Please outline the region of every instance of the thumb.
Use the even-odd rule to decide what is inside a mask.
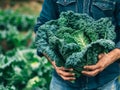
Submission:
[[[101,59],[105,54],[106,53],[102,53],[98,55],[98,58]]]

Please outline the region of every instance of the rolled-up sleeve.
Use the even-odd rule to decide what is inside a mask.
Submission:
[[[116,25],[116,36],[117,34],[116,39],[116,48],[119,48],[120,50],[120,0],[118,0],[116,4],[116,12],[115,10],[116,14],[115,12]]]

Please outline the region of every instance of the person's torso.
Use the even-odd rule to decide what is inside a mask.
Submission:
[[[86,13],[91,16],[95,19],[96,19],[96,20],[104,17],[108,17],[112,20],[113,24],[115,24],[114,15],[113,15],[115,11],[116,5],[115,7],[116,1],[117,0],[56,0],[56,3],[58,7],[58,12],[60,13],[65,11],[69,11],[69,10],[73,11],[77,13]],[[107,68],[102,72],[95,77],[85,77],[85,76],[78,78],[74,84],[72,82],[72,84],[66,81],[66,83],[67,83],[73,86],[84,87],[91,89],[94,88],[101,86],[108,82],[114,78],[119,75],[120,70],[119,65],[116,61],[115,63],[114,63]],[[62,81],[62,78],[58,76],[56,72],[54,72],[54,75],[57,77]]]
[[[93,17],[95,19],[99,19],[103,17],[111,17],[115,16],[113,15],[115,11],[115,8],[116,0],[56,0],[56,1],[58,8],[58,12],[61,13],[61,12],[71,10],[77,13],[86,13]]]

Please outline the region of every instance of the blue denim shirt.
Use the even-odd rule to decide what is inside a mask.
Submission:
[[[43,24],[47,21],[59,18],[59,16],[61,12],[71,10],[77,13],[86,13],[91,16],[95,19],[99,19],[103,17],[109,17],[112,21],[112,22],[115,26],[116,27],[115,31],[117,35],[115,42],[116,44],[116,48],[120,48],[120,0],[44,0],[44,4],[43,5],[42,10],[38,18],[37,17],[37,22],[34,29],[36,33],[36,30],[37,32],[39,26]],[[110,81],[114,78],[120,74],[119,65],[116,61],[115,63],[114,63],[108,67],[102,72],[96,76],[94,77],[89,77],[83,76],[80,78],[78,78],[74,84],[67,81],[64,81],[67,83],[72,86],[84,88],[82,87],[85,87],[89,89],[93,89],[97,87],[99,87]],[[54,70],[54,75],[62,81],[62,79]],[[37,53],[40,55],[40,52]]]

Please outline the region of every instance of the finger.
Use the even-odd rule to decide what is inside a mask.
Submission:
[[[84,66],[84,69],[88,70],[92,70],[92,71],[97,69],[101,67],[97,65],[91,65],[89,66]]]
[[[100,71],[101,70],[97,69],[93,71],[82,71],[82,75],[83,74],[87,76],[91,76],[89,77],[93,76],[92,77],[97,75]]]
[[[64,70],[64,67],[57,67],[57,69],[62,70]]]
[[[74,69],[70,68],[59,67],[59,69],[63,71],[72,72],[73,70]]]
[[[72,81],[76,79],[77,78],[71,77],[67,77],[61,76],[64,80],[68,81]]]
[[[69,72],[73,72],[73,69],[72,68],[68,69],[69,68],[64,68],[64,71]]]
[[[76,75],[73,73],[60,70],[59,73],[61,76],[68,77],[74,77]]]
[[[63,70],[72,70],[68,68],[64,68],[63,66],[61,67],[57,67],[58,69]]]
[[[101,59],[105,54],[106,53],[102,53],[98,55],[98,58]]]
[[[73,69],[71,68],[63,68],[64,71],[73,71]]]

